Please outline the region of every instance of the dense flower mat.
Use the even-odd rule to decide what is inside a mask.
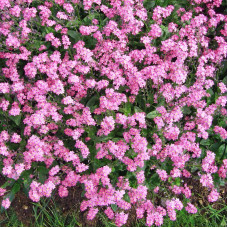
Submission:
[[[208,201],[213,202],[219,199],[219,187],[225,184],[227,167],[226,152],[226,79],[224,72],[226,53],[226,25],[227,17],[219,11],[223,0],[181,0],[176,1],[156,0],[82,0],[0,0],[0,66],[0,172],[5,178],[6,182],[0,188],[2,210],[9,208],[12,201],[18,191],[23,190],[33,202],[37,202],[43,197],[50,197],[55,188],[61,197],[67,197],[69,188],[78,185],[83,187],[83,200],[80,207],[81,211],[88,211],[87,217],[90,221],[100,212],[105,214],[119,226],[125,225],[132,207],[136,208],[137,219],[146,218],[146,225],[162,225],[164,216],[168,216],[172,220],[176,220],[176,210],[185,210],[191,213],[197,213],[197,208],[191,202],[192,192],[186,182],[187,178],[199,179],[202,186],[209,189]],[[154,202],[155,197],[160,197],[160,205]]]

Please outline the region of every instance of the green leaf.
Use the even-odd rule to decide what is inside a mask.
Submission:
[[[188,115],[191,114],[191,110],[190,107],[186,106],[185,106],[183,107],[182,108],[182,112],[184,115]]]
[[[123,197],[123,198],[126,202],[130,203],[130,198],[128,194],[129,193],[125,193]]]
[[[2,186],[1,184],[1,188],[5,188],[11,185],[13,183],[10,181],[6,181]]]
[[[21,178],[25,180],[30,179],[29,176],[31,173],[32,175],[32,169],[28,170],[24,170],[21,174],[20,178]]]
[[[137,103],[137,106],[143,110],[145,109],[146,105],[146,103],[144,98],[144,94],[142,92],[138,92],[140,93],[136,96],[135,102]]]
[[[68,30],[68,32],[67,32],[69,36],[73,38],[75,42],[79,41],[81,38],[81,34],[79,32],[72,30]]]
[[[46,168],[47,167],[42,166],[38,167],[38,172],[42,174],[46,174],[50,171]]]
[[[175,179],[175,185],[180,186],[180,178],[178,177],[176,178]]]
[[[27,45],[27,49],[29,47],[31,49],[39,49],[40,47],[43,43],[42,41],[36,40],[32,42],[28,42]]]
[[[218,148],[218,151],[216,153],[216,158],[219,160],[222,158],[225,151],[226,146],[227,145],[223,144]]]
[[[113,142],[117,142],[123,139],[121,138],[113,138],[112,140]]]
[[[132,103],[128,102],[126,103],[125,104],[124,113],[127,117],[131,112],[131,104]]]
[[[91,24],[91,19],[89,14],[88,16],[86,16],[83,20],[83,25],[88,26]]]
[[[148,133],[149,135],[150,129],[148,132],[148,129],[143,129],[142,128],[141,133],[143,137],[147,137]]]
[[[201,145],[207,146],[211,145],[211,144],[210,140],[208,140],[202,139],[200,142]]]
[[[137,185],[137,180],[135,176],[133,176],[129,178],[129,181],[130,187],[135,188],[137,188],[138,184]]]
[[[84,189],[81,194],[81,197],[85,197],[84,196],[86,192]]]
[[[4,95],[5,99],[11,102],[12,100],[12,99],[9,93],[5,93]]]
[[[135,113],[143,112],[143,110],[136,106],[134,108]]]
[[[119,110],[119,112],[124,113],[125,108],[124,110],[124,108],[119,108],[118,112]]]
[[[165,36],[169,33],[168,29],[169,28],[163,25],[159,26],[161,27],[163,34],[163,36]]]
[[[19,147],[19,144],[8,142],[6,144],[9,148],[11,150],[17,151]]]
[[[146,0],[143,2],[143,6],[148,10],[152,9],[155,5],[155,1],[153,0]]]
[[[98,137],[94,136],[92,139],[93,141],[97,143],[100,142],[106,141],[111,139],[114,137],[110,136],[104,136]]]
[[[50,27],[45,27],[45,30],[46,34],[55,32],[54,28]]]
[[[148,113],[146,117],[150,119],[152,119],[158,116],[162,116],[161,115],[158,111],[155,111],[157,110],[153,111],[149,113]]]
[[[207,94],[208,92],[211,96],[215,93],[214,92],[211,88],[207,90]]]
[[[154,187],[158,186],[159,182],[160,184],[160,179],[157,173],[155,173],[149,176],[151,177],[146,179],[147,181],[146,180],[146,185],[149,189],[153,189]]]
[[[99,104],[99,100],[98,95],[94,95],[87,103],[86,106],[89,107],[91,112],[93,112],[97,106],[95,105],[98,104]]]
[[[9,116],[10,119],[14,121],[17,126],[19,126],[21,121],[21,117],[23,116],[19,115],[17,116]]]
[[[118,211],[117,210],[117,205],[115,204],[111,204],[111,207],[114,212]]]
[[[38,166],[38,170],[37,168],[39,175],[39,182],[41,182],[43,184],[47,178],[47,175],[49,171],[46,167],[42,166],[40,166],[39,168]]]
[[[215,173],[214,175],[213,173],[213,179],[215,187],[219,187],[220,185],[220,178],[218,174],[219,173]]]
[[[225,76],[222,81],[226,86],[227,83],[227,76]]]
[[[75,21],[69,21],[66,23],[66,27],[75,26],[79,25],[78,24],[78,20],[73,20]]]
[[[91,37],[84,36],[83,39],[83,40],[85,43],[85,47],[91,49],[89,50],[93,50],[95,48],[97,41],[95,38]]]
[[[193,165],[191,168],[191,172],[193,173],[199,170],[199,167]]]
[[[26,146],[26,142],[27,143],[25,139],[24,139],[20,142],[20,146],[21,150],[24,150]]]
[[[97,130],[95,126],[90,126],[92,127],[89,127],[85,129],[88,135],[88,137],[92,138],[92,139],[96,137],[95,134],[96,136],[96,132]]]
[[[15,184],[13,186],[12,190],[11,190],[13,194],[15,194],[20,191],[21,186],[20,185],[18,182],[15,182]]]
[[[168,180],[168,182],[171,182],[172,181],[172,177],[169,177]]]
[[[216,152],[217,152],[218,149],[221,144],[222,143],[217,143],[219,142],[212,144],[210,148],[211,151]]]
[[[32,170],[26,170],[24,171],[23,171],[20,178],[22,178],[23,182],[23,192],[28,196],[30,188],[30,183],[31,185],[32,180],[29,176],[31,173],[32,175]]]

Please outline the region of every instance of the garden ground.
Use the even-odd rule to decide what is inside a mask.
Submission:
[[[62,227],[66,226],[71,227],[83,226],[90,227],[94,226],[98,227],[105,226],[115,226],[114,222],[110,221],[100,212],[98,217],[91,221],[86,219],[86,212],[80,212],[80,203],[83,199],[82,194],[82,189],[78,187],[75,187],[70,189],[68,198],[60,198],[57,193],[50,198],[43,199],[38,203],[33,202],[22,192],[18,192],[12,204],[12,207],[7,211],[0,214],[0,226],[12,227],[19,226],[25,226]],[[227,186],[221,187],[221,198],[216,203],[210,204],[207,200],[208,190],[200,185],[197,181],[193,183],[188,183],[193,193],[191,197],[192,202],[198,209],[197,214],[191,215],[184,211],[177,211],[177,221],[171,221],[167,218],[164,222],[163,226],[174,227],[188,227],[186,226],[195,227],[227,227]],[[136,219],[134,207],[129,214],[130,215],[126,226],[145,226],[145,221]],[[159,199],[155,199],[159,205],[160,204]]]

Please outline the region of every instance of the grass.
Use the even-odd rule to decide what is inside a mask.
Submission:
[[[82,225],[78,222],[78,217],[77,212],[65,215],[64,216],[60,209],[56,204],[55,201],[51,198],[49,199],[43,199],[38,203],[33,203],[33,208],[35,223],[34,221],[34,226],[38,227],[42,226],[43,227],[78,227]],[[50,200],[52,201],[50,205]]]
[[[209,205],[198,210],[197,214],[188,214],[185,210],[177,212],[177,221],[172,221],[167,217],[165,217],[163,226],[166,227],[227,227],[227,205],[221,203],[219,210],[215,209]],[[83,225],[79,221],[79,216],[81,216],[78,212],[74,211],[64,215],[53,200],[51,199],[43,199],[38,203],[32,203],[33,213],[33,220],[30,225],[37,227],[78,227]],[[19,220],[15,211],[12,207],[9,211],[5,211],[0,217],[0,226],[13,227],[21,227],[25,226],[22,221]],[[108,220],[104,214],[100,213],[98,214],[99,220],[98,226],[109,227],[115,227],[115,225],[112,221]],[[145,219],[137,220],[134,225],[136,227],[145,227]]]
[[[0,223],[0,226],[15,227],[22,227],[23,225],[23,223],[18,219],[16,214],[14,210],[10,210],[9,212],[5,212],[4,214],[5,215],[0,217],[1,218]],[[3,217],[3,220],[2,218]]]
[[[227,218],[226,214],[227,206],[223,204],[223,208],[219,210],[217,210],[213,209],[210,205],[206,207],[205,207],[200,210],[199,210],[197,214],[190,214],[188,213],[184,210],[177,213],[177,220],[175,221],[170,221],[167,217],[164,222],[164,226],[171,227],[217,227],[226,226],[227,222]]]

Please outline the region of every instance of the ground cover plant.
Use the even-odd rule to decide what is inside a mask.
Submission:
[[[226,53],[227,21],[222,0],[183,0],[178,1],[166,0],[155,1],[147,0],[82,0],[14,0],[0,0],[0,31],[1,35],[0,58],[0,170],[2,181],[0,189],[1,211],[9,209],[19,191],[23,191],[34,204],[52,196],[56,191],[59,197],[67,199],[72,188],[77,187],[81,189],[80,212],[86,212],[86,220],[94,220],[99,214],[105,220],[117,226],[125,225],[134,210],[137,219],[141,219],[146,226],[161,226],[164,222],[175,221],[178,213],[187,214],[196,214],[198,209],[193,193],[196,184],[204,189],[208,202],[213,203],[223,197],[221,190],[225,188],[227,167],[226,150]]]

